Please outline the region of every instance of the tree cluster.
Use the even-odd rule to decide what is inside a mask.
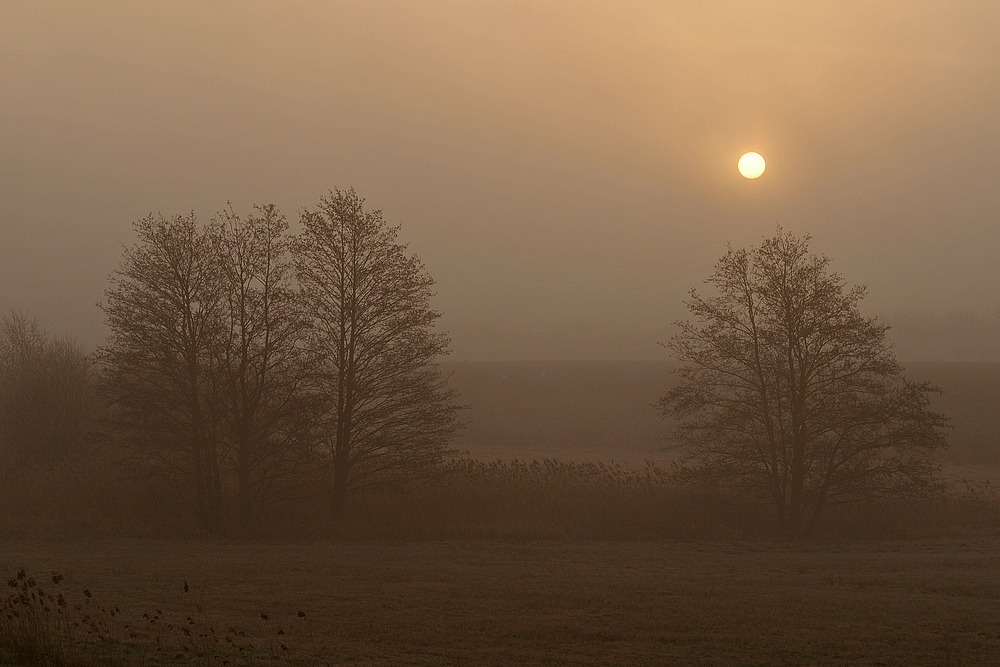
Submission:
[[[207,225],[199,225],[194,215],[149,216],[134,223],[138,243],[126,250],[102,305],[112,334],[97,355],[115,434],[147,471],[168,481],[190,502],[204,531],[223,531],[227,508],[234,509],[242,530],[248,531],[269,505],[304,479],[322,479],[328,491],[332,516],[338,517],[349,494],[370,485],[391,483],[419,473],[442,458],[455,431],[457,406],[434,360],[447,352],[448,339],[432,329],[439,314],[430,308],[432,279],[396,239],[399,227],[388,227],[379,211],[365,211],[362,199],[353,190],[330,192],[315,210],[302,213],[303,234],[291,237],[286,219],[272,206],[260,206],[244,218],[227,209]]]

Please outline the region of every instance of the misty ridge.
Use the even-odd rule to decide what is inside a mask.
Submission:
[[[865,290],[851,287],[800,239],[780,229],[758,247],[728,250],[707,283],[722,295],[692,293],[691,320],[666,344],[676,358],[669,362],[449,362],[447,334],[436,329],[432,277],[391,226],[353,190],[333,190],[300,216],[298,236],[275,206],[257,206],[244,217],[229,207],[204,224],[192,215],[150,215],[134,223],[137,240],[124,254],[101,303],[112,335],[91,355],[66,338],[52,338],[26,314],[8,313],[0,329],[4,516],[0,528],[5,535],[234,536],[244,537],[419,536],[761,537],[770,535],[917,536],[992,529],[996,498],[987,478],[997,461],[995,397],[1000,395],[1000,368],[993,364],[896,363],[886,324],[857,311]]]

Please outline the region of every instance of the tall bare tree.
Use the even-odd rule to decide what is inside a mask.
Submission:
[[[221,530],[223,452],[220,441],[218,405],[220,390],[214,353],[223,334],[222,320],[223,304],[216,234],[199,226],[193,214],[168,217],[150,215],[134,223],[138,243],[124,252],[121,267],[111,275],[103,307],[111,333],[107,344],[98,351],[103,368],[103,386],[109,398],[118,430],[136,452],[144,456],[183,491],[193,490],[193,502],[201,528],[213,532]]]
[[[809,236],[799,239],[781,230],[750,250],[727,250],[707,282],[717,294],[706,298],[693,289],[687,305],[695,321],[679,322],[680,332],[666,345],[682,363],[679,385],[667,393],[658,404],[662,414],[678,420],[672,443],[681,450],[682,477],[740,489],[772,504],[780,530],[791,537],[806,534],[815,527],[826,505],[863,498],[925,494],[934,489],[937,469],[929,454],[946,444],[942,431],[947,419],[929,409],[928,394],[936,388],[906,379],[885,338],[888,326],[859,314],[859,304],[866,292],[864,287],[847,288],[839,274],[828,271],[829,259],[809,253]]]
[[[380,211],[365,211],[363,200],[352,190],[330,192],[315,211],[307,211],[302,215],[303,232],[296,245],[297,276],[313,323],[310,345],[317,361],[317,385],[326,402],[321,445],[329,461],[333,517],[340,516],[349,493],[363,487],[419,472],[441,459],[457,429],[454,396],[434,361],[447,352],[448,338],[432,329],[440,314],[430,308],[433,281],[417,257],[406,254],[407,247],[396,242],[399,228],[387,226]]]
[[[219,409],[227,428],[236,476],[240,524],[248,532],[255,517],[278,490],[278,483],[296,472],[312,427],[309,396],[306,391],[306,360],[302,346],[306,322],[292,281],[287,221],[273,205],[255,207],[255,213],[242,219],[229,209],[220,214],[218,222],[219,248],[223,281],[223,317],[225,326],[219,350],[219,373],[225,389]]]

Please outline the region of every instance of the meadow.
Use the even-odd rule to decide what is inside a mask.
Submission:
[[[660,450],[666,426],[649,406],[671,381],[669,365],[609,362],[492,364],[459,362],[448,368],[466,403],[468,425],[456,447],[465,454],[438,474],[407,487],[356,498],[339,530],[310,520],[311,496],[284,505],[252,541],[201,536],[164,489],[121,483],[95,463],[30,476],[7,470],[0,477],[0,580],[16,598],[32,575],[48,597],[38,597],[27,643],[57,640],[57,665],[441,665],[979,665],[1000,664],[1000,502],[989,481],[995,477],[1000,366],[927,363],[913,371],[945,388],[935,406],[953,416],[952,446],[940,459],[951,485],[945,499],[867,504],[832,513],[813,542],[775,542],[760,511],[728,504],[720,496],[675,488],[663,474],[670,455]],[[0,663],[45,664],[42,658],[9,650],[26,616],[3,616],[24,608],[9,599],[0,618]]]
[[[283,545],[142,540],[0,541],[0,571],[12,575],[20,567],[47,577],[52,570],[63,574],[67,598],[82,600],[81,591],[90,591],[89,605],[119,608],[115,623],[137,629],[136,638],[121,637],[116,647],[94,644],[90,650],[100,664],[178,664],[523,665],[1000,665],[1000,539],[815,544],[609,541],[353,541]],[[169,624],[174,628],[191,627],[191,635],[163,629]],[[159,619],[152,626],[143,614]]]

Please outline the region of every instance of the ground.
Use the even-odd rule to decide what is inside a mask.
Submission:
[[[56,571],[66,575],[60,586],[78,602],[83,588],[92,592],[92,605],[121,608],[115,620],[138,630],[142,664],[189,663],[199,648],[195,636],[184,654],[180,632],[171,640],[163,627],[189,625],[223,650],[243,644],[246,650],[233,656],[256,663],[379,665],[948,665],[1000,665],[1000,540],[791,545],[654,542],[357,542],[251,545],[234,543],[118,540],[41,542],[0,540],[0,572],[9,577],[21,566],[43,578]],[[141,615],[163,611],[156,631]],[[158,631],[165,638],[158,653],[151,642]]]

